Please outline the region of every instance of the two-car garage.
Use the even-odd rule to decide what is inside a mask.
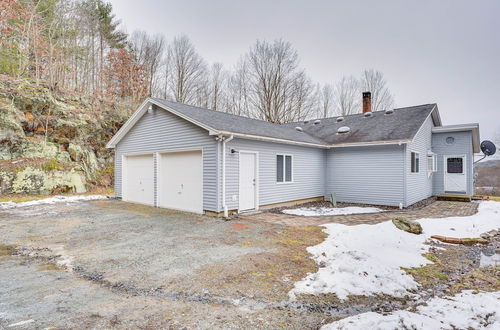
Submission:
[[[164,152],[136,155],[124,155],[122,159],[122,199],[125,201],[203,214],[203,158],[201,150],[190,150],[179,152]]]

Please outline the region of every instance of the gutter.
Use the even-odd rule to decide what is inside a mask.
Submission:
[[[220,134],[219,138],[221,139],[222,143],[222,205],[225,219],[226,218],[228,218],[228,210],[226,202],[226,143],[231,141],[234,137],[235,136],[231,135],[227,138]]]
[[[241,138],[257,140],[288,144],[306,146],[318,147],[323,148],[328,148],[328,145],[307,142],[303,142],[285,139],[269,137],[257,135],[230,132],[228,131],[219,131],[218,134],[222,134],[229,135]],[[208,132],[212,135],[217,134],[217,131]]]
[[[367,146],[388,145],[400,145],[405,144],[411,142],[411,140],[409,139],[405,139],[403,140],[399,140],[379,141],[368,142],[352,143],[343,143],[327,145],[326,146],[330,149],[345,147],[350,147]]]

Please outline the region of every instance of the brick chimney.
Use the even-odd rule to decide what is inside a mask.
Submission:
[[[372,111],[372,105],[371,92],[363,92],[362,95],[362,99],[363,113],[370,112]]]

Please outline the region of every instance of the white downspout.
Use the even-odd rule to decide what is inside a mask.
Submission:
[[[222,201],[223,205],[224,217],[227,218],[228,216],[228,210],[226,202],[226,143],[231,141],[234,137],[235,136],[231,135],[227,138],[223,136],[221,137],[222,141]]]

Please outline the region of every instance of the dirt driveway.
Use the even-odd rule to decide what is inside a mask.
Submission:
[[[330,319],[320,309],[306,308],[299,304],[289,304],[287,294],[294,282],[317,269],[315,263],[310,260],[305,248],[319,243],[324,237],[320,227],[291,228],[270,223],[228,222],[217,219],[110,200],[100,201],[45,205],[0,211],[0,327],[21,328],[156,328],[160,327],[185,328],[317,328]]]

